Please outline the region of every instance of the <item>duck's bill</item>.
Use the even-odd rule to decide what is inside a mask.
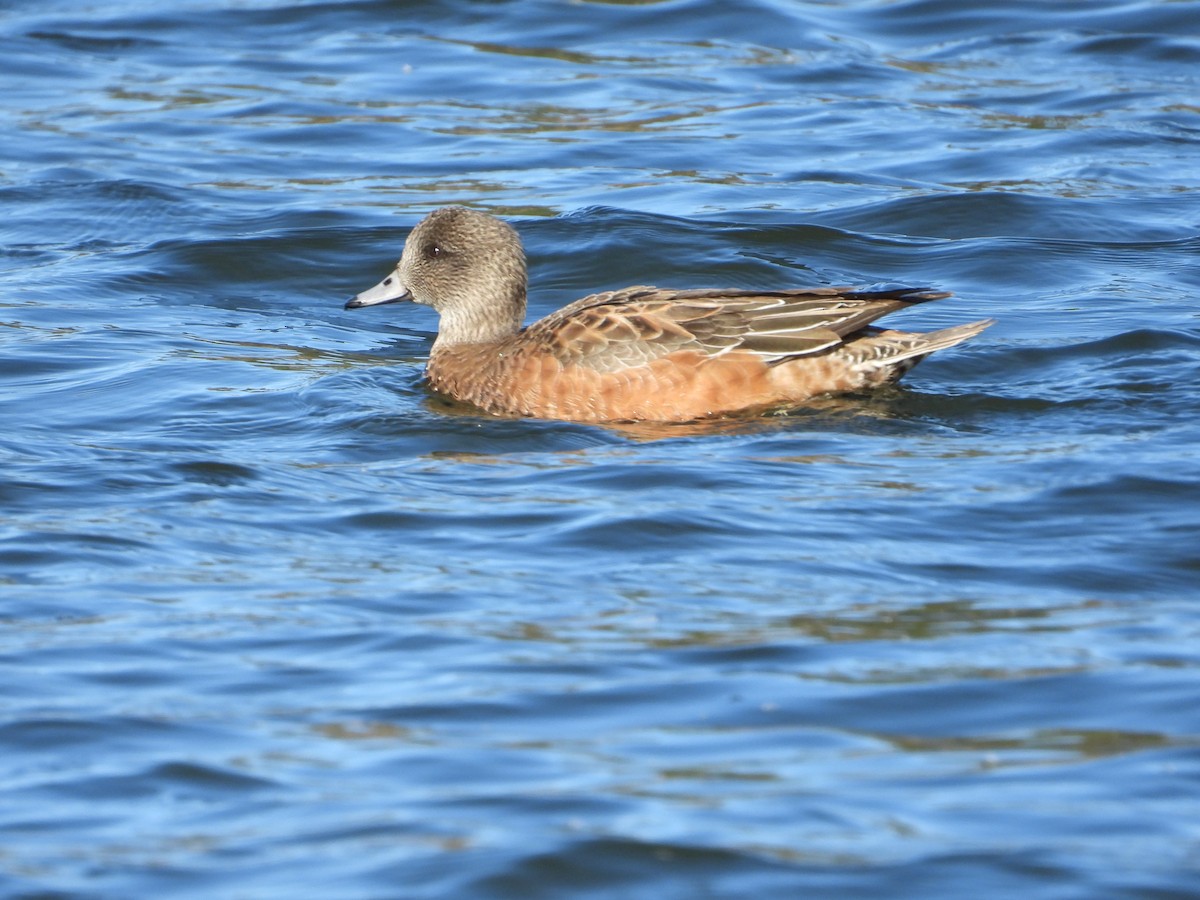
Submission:
[[[345,309],[355,309],[369,306],[408,301],[412,299],[411,295],[393,273],[377,285],[365,291],[358,294],[346,302]]]

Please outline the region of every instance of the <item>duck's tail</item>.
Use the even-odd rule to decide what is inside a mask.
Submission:
[[[956,345],[978,334],[995,323],[996,319],[985,319],[932,332],[897,335],[899,339],[895,343],[898,352],[887,362],[897,362],[911,358],[920,358],[930,353]]]
[[[994,323],[995,319],[985,319],[932,332],[920,333],[893,331],[882,331],[862,340],[851,343],[844,349],[860,357],[856,361],[861,372],[868,373],[867,383],[884,383],[897,380],[910,370],[926,356],[936,351],[952,347],[978,334]]]

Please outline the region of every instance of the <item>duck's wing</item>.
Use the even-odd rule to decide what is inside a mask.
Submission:
[[[690,350],[714,357],[736,350],[756,354],[769,366],[788,359],[829,351],[882,315],[919,303],[947,297],[948,293],[919,289],[856,290],[848,288],[815,288],[768,292],[748,290],[696,290],[676,291],[641,286],[587,296],[534,323],[522,334],[520,342],[543,349],[564,364],[582,366],[605,373],[646,364],[676,351]]]

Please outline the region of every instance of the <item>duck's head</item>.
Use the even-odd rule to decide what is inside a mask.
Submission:
[[[453,205],[433,211],[410,232],[396,268],[382,282],[350,299],[344,308],[352,309],[407,300],[435,308],[441,317],[438,344],[487,342],[507,337],[519,330],[525,316],[527,279],[525,255],[518,234],[509,224],[489,214]]]

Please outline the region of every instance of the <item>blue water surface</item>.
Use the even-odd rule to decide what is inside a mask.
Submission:
[[[0,2],[0,893],[9,898],[925,897],[1166,898],[1200,894],[1200,2],[870,0],[399,2],[392,1]],[[956,293],[888,321],[922,331],[995,316],[986,333],[925,362],[895,389],[816,402],[787,416],[692,425],[607,427],[487,417],[433,396],[421,376],[437,322],[426,308],[341,309],[344,299],[385,276],[414,222],[445,203],[465,203],[509,218],[527,244],[533,317],[595,290],[631,285],[765,287],[900,282]]]

